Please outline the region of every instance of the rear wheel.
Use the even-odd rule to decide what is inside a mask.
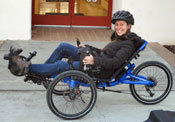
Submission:
[[[55,115],[61,118],[66,119],[76,119],[80,118],[84,116],[90,112],[94,106],[96,102],[97,94],[95,83],[93,81],[88,75],[82,72],[73,70],[74,71],[67,71],[62,73],[51,82],[48,88],[47,95],[47,102],[50,109]],[[54,93],[55,89],[57,91],[62,91],[62,95],[61,96]],[[75,82],[75,85],[72,87],[70,87],[72,82]]]
[[[170,92],[172,87],[173,82],[172,75],[169,69],[163,64],[159,62],[155,61],[149,61],[140,65],[134,70],[133,75],[138,76],[136,75],[146,77],[147,80],[155,82],[153,86],[141,85],[137,85],[131,84],[130,86],[130,90],[133,97],[138,101],[144,104],[155,104],[160,102],[166,98]]]

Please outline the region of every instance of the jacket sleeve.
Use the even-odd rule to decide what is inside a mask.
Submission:
[[[131,42],[126,45],[121,46],[120,48],[115,54],[112,58],[108,58],[103,56],[101,57],[94,57],[94,65],[97,65],[103,67],[105,69],[116,69],[120,67],[125,61],[126,60],[131,56],[135,49],[134,44]]]

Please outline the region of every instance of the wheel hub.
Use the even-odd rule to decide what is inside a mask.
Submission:
[[[81,92],[79,88],[72,88],[74,89],[70,89],[69,93],[66,94],[68,95],[64,95],[64,98],[68,101],[73,101],[74,100],[81,95]],[[66,96],[67,96],[67,97],[66,98]]]
[[[71,100],[75,100],[76,96],[76,94],[74,93],[69,93],[69,95],[68,95],[70,99]]]
[[[154,85],[148,86],[152,88],[156,86],[157,85],[157,81],[155,77],[148,77],[147,80],[154,82]]]

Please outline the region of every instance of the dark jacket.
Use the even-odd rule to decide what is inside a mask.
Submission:
[[[115,71],[117,69],[132,55],[134,51],[138,48],[144,43],[142,39],[134,33],[129,32],[126,34],[120,37],[114,32],[111,37],[114,41],[111,42],[102,49],[100,49],[87,45],[85,45],[93,50],[95,50],[98,54],[98,56],[94,57],[94,66],[100,66],[101,68],[101,70],[99,74],[96,74],[96,77],[100,78],[104,78],[105,79],[110,78]]]

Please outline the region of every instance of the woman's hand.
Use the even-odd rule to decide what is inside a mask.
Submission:
[[[91,54],[90,56],[86,56],[83,60],[83,63],[86,64],[92,64],[90,65],[94,64],[94,58]]]

